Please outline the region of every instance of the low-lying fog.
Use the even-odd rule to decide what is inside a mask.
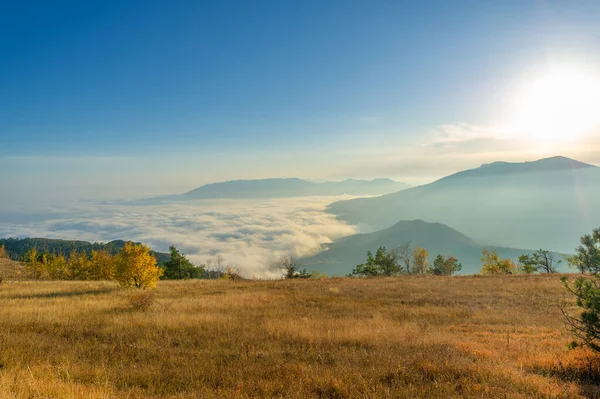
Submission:
[[[0,211],[0,237],[40,237],[105,242],[117,239],[138,241],[149,245],[156,251],[167,252],[170,245],[174,245],[188,256],[196,264],[205,263],[220,254],[228,264],[239,266],[246,277],[279,277],[280,273],[272,270],[272,265],[282,254],[291,253],[301,257],[319,252],[321,244],[357,232],[356,228],[336,220],[334,216],[324,212],[325,205],[349,196],[251,200],[203,200],[146,205],[129,202],[71,202],[44,208],[28,205]]]

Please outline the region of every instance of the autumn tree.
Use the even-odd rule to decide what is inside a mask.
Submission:
[[[399,263],[399,255],[396,249],[388,250],[384,247],[380,247],[376,252],[374,257],[371,251],[367,251],[367,259],[365,263],[357,265],[355,269],[353,269],[352,274],[353,275],[372,277],[377,276],[394,276],[402,273],[402,267]]]
[[[106,250],[102,249],[103,250],[92,250],[90,261],[90,272],[89,270],[90,279],[95,280],[113,280],[115,276],[115,266],[116,260],[115,256],[111,254]]]
[[[555,254],[549,251],[540,249],[532,254],[527,254],[519,256],[519,265],[522,270],[527,273],[533,270],[537,271],[541,273],[557,273],[557,267],[563,260],[555,260]]]
[[[517,267],[513,261],[509,259],[500,259],[500,258],[496,251],[490,251],[483,248],[481,262],[482,260],[482,267],[480,271],[481,274],[493,275],[496,274],[513,274],[517,271]]]
[[[24,256],[24,263],[26,267],[31,278],[36,279],[41,279],[45,277],[45,266],[43,263],[43,259],[40,254],[35,247],[27,251]]]
[[[45,265],[46,272],[49,278],[55,280],[60,280],[69,279],[70,275],[67,268],[67,260],[64,255],[60,254],[58,255],[47,255],[47,261]]]
[[[155,257],[150,254],[150,250],[147,246],[140,244],[135,244],[127,242],[116,257],[115,266],[115,278],[122,287],[134,287],[143,289],[155,286],[157,282],[163,273],[163,269],[157,266]]]
[[[428,258],[428,251],[425,249],[417,246],[413,251],[412,266],[412,273],[417,274],[424,275],[430,273],[430,266]]]
[[[8,252],[6,250],[4,245],[0,246],[0,259],[8,259],[9,257]]]
[[[462,270],[462,264],[458,262],[458,260],[454,257],[446,257],[442,255],[438,255],[435,259],[433,263],[432,273],[435,275],[451,275],[458,272]]]
[[[67,260],[67,264],[66,266],[67,270],[68,278],[72,280],[90,280],[90,274],[91,264],[90,260],[88,256],[85,252],[77,252],[76,250],[72,250]]]

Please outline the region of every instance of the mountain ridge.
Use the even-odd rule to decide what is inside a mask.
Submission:
[[[308,196],[363,195],[376,195],[399,191],[411,187],[410,185],[385,178],[378,178],[370,180],[346,179],[342,181],[327,181],[319,183],[297,178],[270,178],[266,179],[241,179],[207,184],[179,195],[183,199],[206,199],[229,198],[276,198],[285,197]]]
[[[360,198],[332,203],[325,209],[339,219],[371,231],[383,229],[390,226],[390,221],[419,219],[446,224],[485,244],[489,243],[510,247],[545,248],[559,252],[567,252],[577,245],[579,238],[600,224],[600,210],[596,205],[600,200],[600,168],[563,157],[554,157],[508,167],[511,173],[506,173],[506,164],[494,164],[453,174],[424,185],[372,198]],[[497,169],[489,174],[490,167]],[[498,166],[504,173],[497,173]]]
[[[515,162],[497,161],[484,164],[478,167],[458,172],[442,178],[443,179],[456,178],[475,175],[506,174],[517,173],[548,172],[563,170],[574,170],[588,168],[599,168],[596,166],[562,156],[554,156],[533,161]]]

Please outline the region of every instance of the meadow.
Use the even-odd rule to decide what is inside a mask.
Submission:
[[[561,398],[600,397],[597,377],[600,368],[596,356],[586,349],[569,350],[570,334],[565,330],[559,304],[566,299],[573,306],[572,298],[567,297],[557,275],[402,277],[369,279],[340,278],[316,280],[248,281],[205,280],[160,282],[155,290],[119,289],[116,284],[105,282],[60,282],[6,281],[0,285],[0,398],[253,398],[257,397],[292,398]]]

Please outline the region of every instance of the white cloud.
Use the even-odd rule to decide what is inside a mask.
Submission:
[[[247,277],[275,278],[280,275],[271,269],[272,263],[285,253],[292,253],[298,256],[310,255],[319,251],[321,244],[356,232],[355,228],[338,221],[322,210],[329,202],[350,197],[312,197],[308,198],[257,200],[208,200],[147,206],[123,204],[73,203],[48,210],[45,217],[43,213],[34,211],[20,214],[22,222],[0,223],[0,236],[22,236],[103,241],[118,239],[139,241],[147,244],[157,251],[167,252],[169,245],[175,245],[198,265],[221,253],[228,263],[238,265]]]

